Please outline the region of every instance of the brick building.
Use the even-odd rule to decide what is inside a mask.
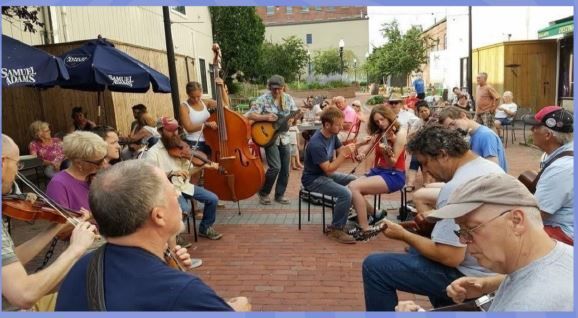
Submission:
[[[363,75],[360,69],[369,50],[369,27],[367,13],[367,7],[349,6],[307,6],[261,6],[256,8],[256,12],[262,19],[266,28],[265,39],[273,43],[279,43],[290,36],[295,36],[303,41],[313,58],[315,52],[331,49],[339,50],[339,41],[344,40],[344,51],[353,53],[349,64],[353,65],[353,58],[356,62],[357,72],[353,70],[348,74],[351,79],[356,75],[358,79]]]

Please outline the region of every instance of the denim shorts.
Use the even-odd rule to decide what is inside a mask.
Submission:
[[[405,186],[405,172],[392,169],[386,169],[375,167],[370,169],[369,173],[365,176],[371,177],[369,176],[380,176],[384,181],[388,187],[390,193],[395,192],[401,189]]]
[[[502,126],[507,125],[509,125],[512,121],[508,118],[496,118],[494,119],[500,122]]]

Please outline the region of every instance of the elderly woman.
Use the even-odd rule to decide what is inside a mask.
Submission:
[[[105,165],[108,151],[107,143],[99,136],[95,133],[83,131],[76,131],[64,137],[63,146],[64,154],[70,161],[70,166],[66,169],[61,171],[54,176],[48,184],[46,192],[48,196],[64,207],[75,211],[88,210],[89,208],[88,198],[90,181],[95,174]]]
[[[47,178],[52,178],[60,169],[61,162],[64,160],[64,157],[61,140],[51,136],[51,131],[48,123],[41,121],[34,121],[30,126],[30,132],[33,139],[28,146],[30,154],[36,156],[43,161],[45,168],[44,173]]]
[[[511,91],[505,91],[502,98],[503,102],[500,106],[497,107],[495,115],[495,125],[498,136],[501,136],[501,129],[503,125],[508,125],[512,122],[513,118],[516,114],[518,108],[517,104],[513,102],[513,95]]]

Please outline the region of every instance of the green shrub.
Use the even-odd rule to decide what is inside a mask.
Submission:
[[[366,104],[369,105],[374,105],[383,104],[385,101],[385,97],[381,95],[375,95],[373,96],[367,100]]]

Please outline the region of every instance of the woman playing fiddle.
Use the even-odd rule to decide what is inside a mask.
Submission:
[[[353,205],[358,215],[359,231],[364,232],[370,230],[370,226],[367,220],[367,206],[363,195],[373,194],[390,193],[400,190],[405,184],[405,152],[404,148],[406,143],[407,133],[405,129],[399,129],[399,124],[396,120],[396,116],[390,109],[383,106],[377,106],[372,109],[369,119],[368,126],[369,133],[374,136],[373,141],[367,145],[358,150],[357,160],[362,160],[366,158],[370,149],[374,146],[376,156],[375,165],[366,176],[363,176],[351,182],[348,186],[352,194],[352,199]]]

